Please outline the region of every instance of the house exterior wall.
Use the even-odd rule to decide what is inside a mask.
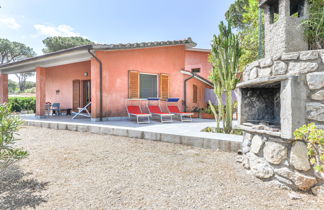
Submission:
[[[158,47],[152,48],[106,51],[97,51],[96,56],[101,60],[102,64],[103,108],[103,117],[114,117],[127,116],[125,105],[128,98],[128,94],[129,70],[135,70],[141,73],[156,74],[167,74],[169,78],[169,97],[179,97],[183,102],[184,92],[184,80],[189,77],[180,72],[182,69],[191,70],[191,68],[201,68],[201,76],[208,78],[209,74],[210,66],[208,62],[208,53],[202,52],[190,52],[185,50],[185,45],[180,46]],[[91,112],[92,118],[100,118],[100,66],[97,59],[93,58],[89,61],[69,64],[47,68],[42,68],[46,77],[43,94],[44,102],[60,103],[62,108],[72,108],[73,104],[73,80],[91,80],[91,102],[92,100]],[[205,89],[209,86],[196,79],[190,79],[187,84],[187,106],[189,111],[194,107],[206,107],[204,100]],[[193,103],[193,87],[194,83],[198,89],[198,99],[197,103]],[[88,72],[88,76],[84,76],[84,72]],[[82,85],[80,89],[82,92]]]
[[[208,52],[192,51],[189,50],[185,51],[185,70],[190,71],[194,68],[200,68],[201,72],[200,71],[199,75],[207,79],[209,78],[211,72],[212,66],[208,61],[208,58],[210,53]]]
[[[184,68],[185,53],[184,52],[184,46],[174,46],[172,47],[162,47],[141,49],[113,51],[102,51],[95,53],[103,63],[103,116],[115,117],[116,116],[126,116],[125,103],[128,97],[128,70],[135,70],[141,73],[159,74],[164,73],[169,75],[169,97],[182,97],[183,93],[183,84],[184,76],[179,71]]]
[[[46,97],[45,98],[46,102],[56,103],[60,103],[62,108],[72,108],[73,104],[73,80],[90,80],[91,74],[90,61],[83,62],[75,63],[58,66],[53,67],[45,68],[46,74],[46,84],[45,93]],[[88,76],[84,76],[84,72],[88,72]],[[59,89],[59,93],[55,92]],[[80,90],[82,91],[82,87]]]
[[[211,87],[204,83],[196,79],[192,79],[188,81],[187,86],[187,99],[186,103],[187,105],[187,110],[185,110],[189,112],[191,111],[196,107],[201,108],[205,108],[207,107],[207,103],[205,101],[205,88],[211,88]],[[193,85],[196,85],[197,87],[197,103],[194,103],[193,98]]]

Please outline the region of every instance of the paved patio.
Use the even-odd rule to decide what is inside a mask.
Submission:
[[[130,120],[114,120],[98,122],[94,122],[87,118],[72,119],[71,116],[53,116],[40,119],[36,118],[35,115],[20,115],[25,120],[26,125],[56,129],[95,133],[122,136],[126,136],[134,138],[168,142],[188,145],[212,149],[217,149],[230,152],[237,152],[242,141],[242,136],[225,134],[201,132],[201,130],[207,127],[215,127],[215,120],[195,119],[191,122],[181,122],[176,120],[172,123],[161,123],[158,121],[153,120],[150,124],[138,124],[134,121]],[[235,121],[233,125],[237,125]]]

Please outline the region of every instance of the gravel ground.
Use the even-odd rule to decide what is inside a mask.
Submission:
[[[296,200],[291,199],[291,192],[270,182],[264,183],[246,172],[239,164],[235,163],[235,154],[165,143],[112,136],[104,136],[95,134],[52,130],[43,128],[27,127],[20,131],[22,140],[18,143],[23,146],[30,152],[30,156],[9,169],[0,178],[0,209],[23,209],[27,208],[46,209],[320,209],[324,204],[321,198],[306,194],[297,194],[301,198]]]

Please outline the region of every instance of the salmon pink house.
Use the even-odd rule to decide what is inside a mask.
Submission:
[[[157,97],[163,99],[174,97],[180,98],[182,108],[186,105],[188,112],[195,107],[206,107],[205,91],[212,88],[212,84],[208,79],[211,70],[211,66],[208,61],[210,50],[194,48],[196,44],[190,38],[183,40],[137,43],[131,44],[91,45],[81,46],[39,56],[0,66],[0,102],[6,102],[8,98],[8,74],[27,72],[36,72],[36,115],[40,117],[45,116],[45,106],[46,102],[59,103],[62,108],[75,110],[79,107],[83,107],[91,101],[91,116],[92,120],[112,119],[127,116],[125,102],[130,99],[145,99],[151,97]]]

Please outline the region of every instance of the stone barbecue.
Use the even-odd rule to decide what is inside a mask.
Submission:
[[[313,190],[324,184],[322,177],[314,171],[309,162],[305,143],[301,141],[294,141],[293,132],[302,125],[313,122],[320,128],[324,129],[324,50],[308,50],[304,40],[300,38],[304,35],[297,26],[291,22],[298,24],[306,13],[307,6],[305,1],[277,0],[260,2],[265,11],[265,26],[266,54],[265,58],[256,61],[248,65],[243,72],[243,81],[238,84],[239,92],[239,128],[245,132],[242,147],[243,158],[242,162],[244,167],[250,170],[256,177],[266,180],[276,180],[296,190],[308,191]],[[294,34],[295,41],[300,42],[299,46],[287,39],[288,34]],[[298,16],[292,17],[290,7],[297,8]],[[273,22],[273,12],[279,12],[279,18],[277,22]],[[282,46],[274,51],[270,46]],[[277,30],[273,34],[271,30]],[[296,31],[292,32],[295,26]]]

